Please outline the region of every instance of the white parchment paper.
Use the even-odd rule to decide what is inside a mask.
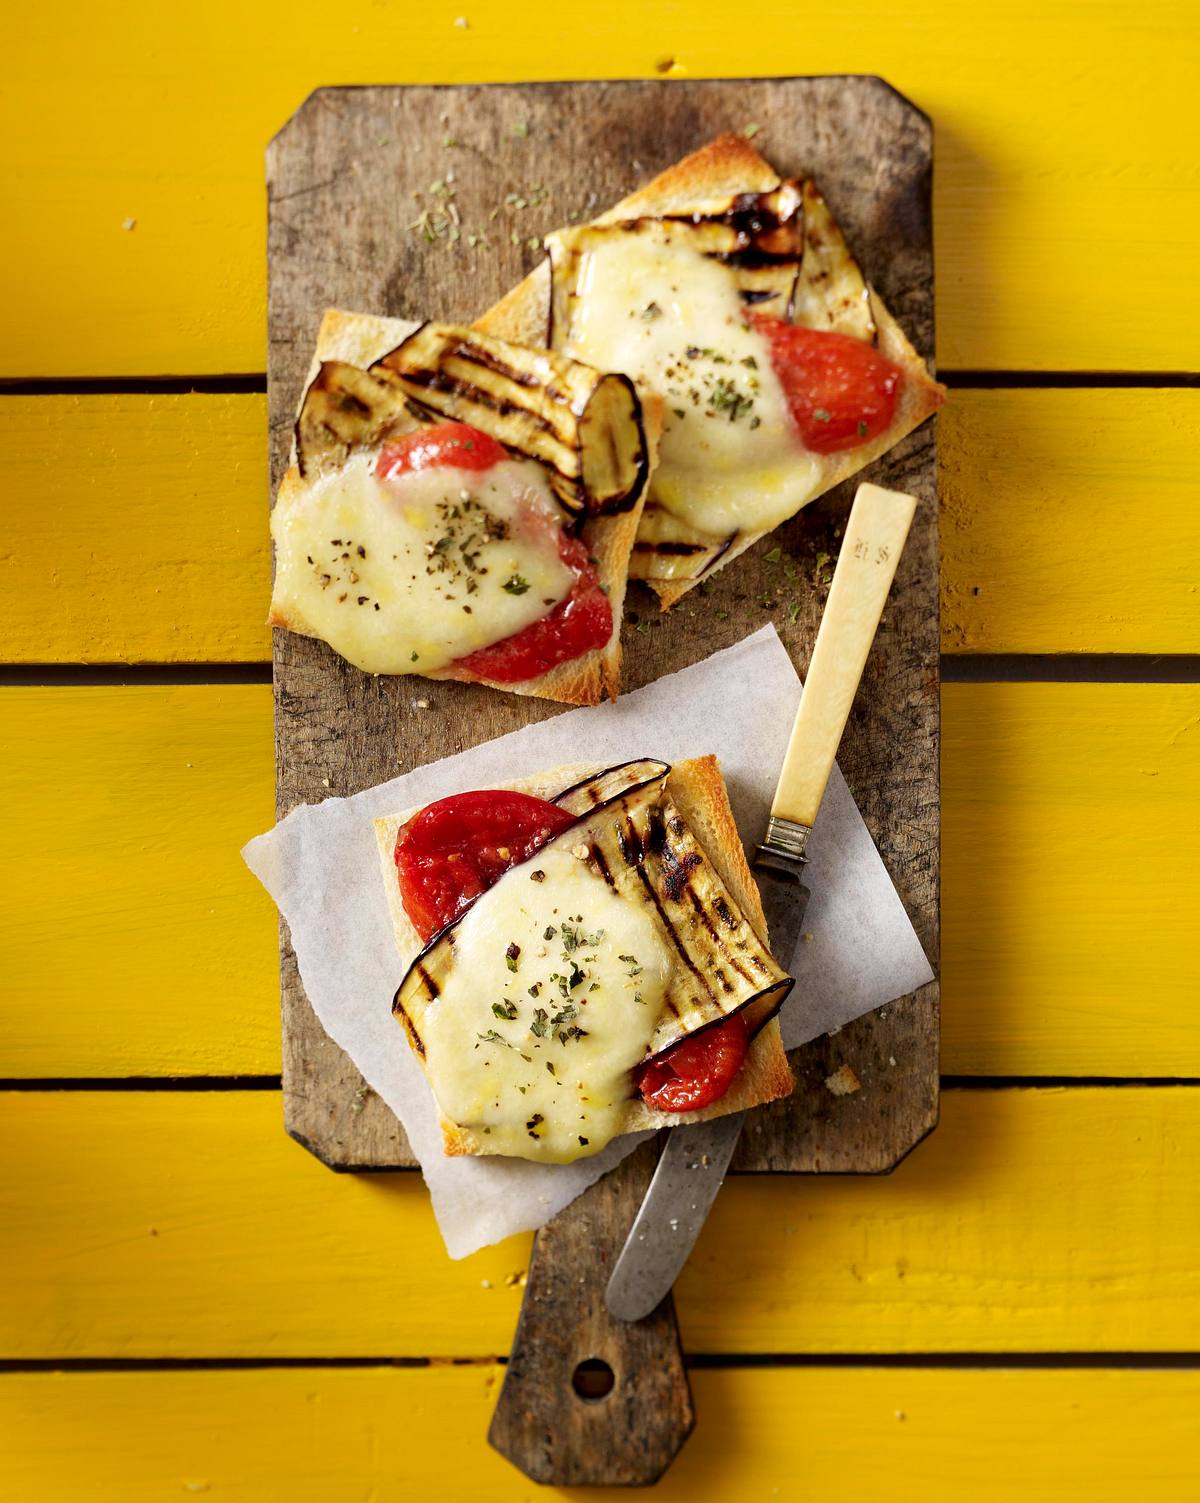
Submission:
[[[730,648],[603,707],[572,711],[424,767],[352,797],[299,808],[244,848],[243,857],[287,918],[305,990],[325,1030],[351,1057],[369,1085],[399,1117],[420,1162],[449,1254],[458,1258],[518,1231],[542,1225],[634,1147],[641,1137],[624,1137],[593,1158],[562,1167],[495,1158],[445,1158],[428,1084],[390,1010],[404,968],[393,941],[371,821],[460,791],[495,785],[581,759],[613,764],[645,755],[671,761],[714,752],[720,759],[740,831],[748,847],[762,834],[799,698],[801,684],[773,627],[767,627]],[[913,990],[933,976],[928,962],[841,774],[835,769],[809,843],[811,900],[804,923],[811,940],[800,943],[789,968],[798,982],[781,1016],[784,1043],[792,1048]]]

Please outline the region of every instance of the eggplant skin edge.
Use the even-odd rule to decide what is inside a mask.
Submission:
[[[649,478],[650,458],[642,400],[633,381],[622,373],[600,371],[561,353],[507,342],[463,326],[426,322],[368,368],[368,374],[399,392],[416,420],[427,423],[455,419],[472,423],[516,453],[544,465],[560,502],[568,512],[604,516],[630,510],[642,496]],[[598,405],[610,409],[597,415]]]

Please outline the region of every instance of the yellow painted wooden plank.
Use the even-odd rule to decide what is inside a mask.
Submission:
[[[0,858],[19,876],[0,910],[0,943],[8,983],[0,992],[0,1077],[260,1072],[278,1069],[275,927],[271,905],[237,859],[240,844],[272,821],[271,708],[267,686],[16,689],[0,690],[0,790],[11,817],[0,826]],[[1195,1010],[1194,910],[1200,865],[1195,836],[1200,798],[1200,687],[1167,685],[949,684],[944,689],[943,767],[944,1069],[950,1073],[1200,1075],[1200,1023]],[[70,817],[47,820],[46,808],[68,810]]]
[[[521,1236],[455,1264],[445,1256],[419,1175],[335,1176],[283,1135],[276,1092],[15,1092],[0,1097],[0,1357],[492,1356],[509,1350],[529,1241]],[[676,1291],[685,1344],[692,1352],[833,1352],[1194,1350],[1200,1343],[1200,1200],[1200,1088],[947,1092],[940,1129],[889,1178],[741,1176],[726,1186]]]
[[[9,477],[17,522],[0,557],[5,657],[12,661],[260,661],[270,654],[264,603],[269,592],[264,398],[190,395],[0,398],[0,461]],[[1186,652],[1200,650],[1200,597],[1192,561],[1200,552],[1200,484],[1194,458],[1200,447],[1200,392],[1188,390],[1057,390],[955,390],[941,418],[943,649],[952,652]]]
[[[943,694],[943,978],[945,999],[943,1069],[955,1073],[1200,1075],[1200,1014],[1197,1010],[1196,911],[1200,875],[1200,685],[1009,684],[946,685]]]
[[[1064,0],[981,0],[966,25],[950,0],[914,0],[901,14],[882,0],[798,11],[788,0],[761,0],[753,26],[731,25],[728,6],[707,0],[682,8],[612,0],[602,17],[538,0],[516,13],[500,0],[477,0],[459,28],[460,0],[362,8],[351,25],[331,28],[320,0],[272,0],[250,7],[229,0],[169,13],[145,0],[103,9],[74,4],[16,14],[6,35],[10,82],[0,103],[0,166],[8,186],[8,232],[0,245],[0,277],[10,300],[2,372],[23,375],[261,370],[265,363],[263,146],[312,88],[332,82],[441,82],[574,77],[879,72],[933,115],[937,128],[936,222],[940,361],[950,367],[1171,369],[1194,365],[1199,292],[1191,268],[1200,215],[1200,185],[1187,152],[1197,46],[1196,11],[1182,0],[1102,1],[1083,10]],[[53,76],[54,107],[46,108],[46,77]],[[36,119],[37,151],[27,143]]]
[[[272,822],[274,810],[270,688],[266,686],[9,689],[0,691],[0,762],[7,816],[0,824],[0,867],[6,875],[0,930],[4,985],[0,990],[0,1075],[109,1075],[276,1072],[279,1068],[277,936],[273,905],[239,859],[240,844]]]
[[[0,560],[4,658],[15,662],[260,660],[270,655],[270,636],[265,620],[270,587],[265,397],[191,394],[16,397],[0,399],[0,462],[5,470],[9,520]]]
[[[697,1430],[653,1496],[669,1503],[879,1495],[901,1503],[1009,1503],[1016,1497],[1065,1503],[1123,1503],[1128,1498],[1177,1503],[1200,1488],[1200,1458],[1194,1435],[1200,1380],[1195,1372],[884,1369],[702,1370],[691,1375],[699,1419]],[[583,1496],[536,1489],[484,1443],[503,1369],[492,1367],[17,1374],[0,1377],[0,1392],[10,1427],[5,1469],[17,1496],[54,1502],[129,1503],[206,1494],[234,1503],[317,1503],[346,1499],[436,1498],[449,1503]],[[629,1499],[627,1490],[588,1490],[597,1503]]]
[[[954,390],[939,421],[942,564],[942,643],[947,652],[1200,652],[1200,467],[1200,390]]]

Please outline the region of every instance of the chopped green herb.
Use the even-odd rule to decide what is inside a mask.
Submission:
[[[528,581],[518,574],[513,574],[502,586],[504,591],[518,597],[527,592],[530,587]]]
[[[481,1041],[497,1043],[509,1048],[514,1047],[494,1029],[490,1029],[485,1033],[478,1034],[477,1036]]]
[[[544,932],[544,939],[550,941],[555,938],[557,931],[554,926],[547,926]]]
[[[813,411],[814,419],[823,423],[827,423],[831,421],[831,415],[826,409],[818,408]]]
[[[869,423],[864,419],[859,419],[857,426],[857,432],[860,437],[866,437],[869,431]]]
[[[505,958],[507,967],[509,971],[515,973],[518,968],[518,961],[520,954],[520,946],[512,941],[508,946],[505,952]]]
[[[663,311],[657,302],[651,301],[641,312],[639,316],[644,321],[652,321],[663,316]]]

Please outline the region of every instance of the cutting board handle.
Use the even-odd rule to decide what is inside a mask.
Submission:
[[[611,1318],[604,1307],[604,1292],[614,1260],[655,1169],[656,1145],[648,1141],[549,1222],[536,1236],[519,1323],[488,1441],[534,1481],[561,1487],[594,1485],[623,1486],[651,1485],[665,1472],[694,1427],[694,1413],[671,1296],[644,1320],[628,1323]]]
[[[810,828],[815,820],[915,511],[916,499],[910,495],[863,482],[858,488],[846,528],[772,807],[772,818]]]

